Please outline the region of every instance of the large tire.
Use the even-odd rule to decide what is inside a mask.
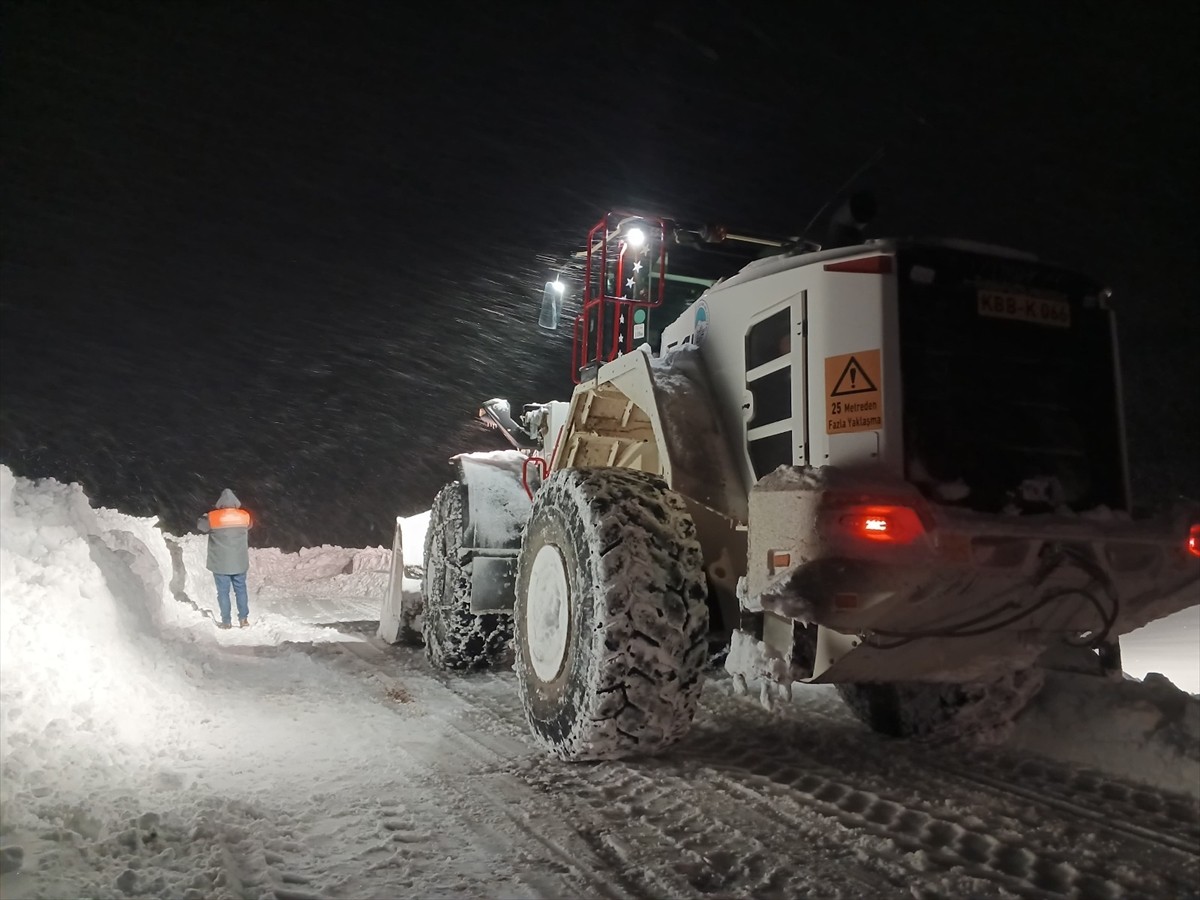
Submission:
[[[423,589],[425,604],[422,631],[428,660],[435,668],[461,670],[489,668],[512,663],[512,616],[505,614],[477,614],[471,611],[470,571],[462,557],[466,487],[456,480],[443,488],[435,498],[426,535]]]
[[[873,730],[884,735],[930,742],[949,742],[961,740],[991,741],[1003,738],[1017,715],[1026,707],[1042,686],[1044,673],[1038,666],[1015,671],[997,680],[964,684],[942,683],[882,683],[838,684],[837,690],[854,714]]]
[[[682,499],[656,477],[628,469],[564,469],[551,476],[537,493],[521,547],[516,590],[516,666],[520,696],[531,729],[542,745],[563,760],[598,760],[659,752],[688,731],[700,696],[707,652],[708,615],[702,553],[694,524]]]

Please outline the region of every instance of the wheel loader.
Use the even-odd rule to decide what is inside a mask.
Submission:
[[[661,752],[687,733],[711,662],[721,659],[737,690],[755,690],[768,706],[800,683],[833,683],[857,716],[880,733],[922,739],[955,739],[1003,728],[1034,695],[1048,666],[1119,674],[1119,636],[1200,601],[1200,510],[1185,503],[1147,518],[1133,514],[1115,328],[1109,292],[1097,281],[1027,253],[959,239],[865,239],[868,205],[857,198],[840,211],[825,245],[636,213],[609,213],[589,230],[584,246],[544,289],[539,326],[552,330],[571,320],[573,392],[569,400],[527,405],[517,417],[503,399],[484,403],[479,415],[509,438],[512,449],[455,456],[455,478],[435,497],[424,536],[420,592],[393,581],[381,620],[409,623],[382,636],[423,641],[432,664],[456,670],[513,665],[530,729],[551,753],[571,761]],[[398,571],[404,572],[402,529],[397,525]]]

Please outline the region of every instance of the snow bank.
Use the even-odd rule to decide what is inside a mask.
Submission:
[[[362,549],[350,549],[324,545],[320,547],[304,548],[295,553],[285,553],[275,548],[251,548],[247,586],[251,596],[266,590],[304,590],[319,584],[322,589],[344,594],[382,593],[386,588],[391,551],[381,547]],[[181,548],[185,577],[181,587],[188,597],[215,609],[215,590],[212,574],[206,569],[207,537],[201,534],[190,534],[170,539]]]
[[[1200,798],[1200,699],[1175,687],[1166,677],[1152,672],[1144,681],[1131,680],[1112,682],[1093,676],[1049,671],[1043,690],[1018,720],[1007,744],[1012,748],[1099,770],[1138,782]]]
[[[178,599],[184,600],[202,616],[193,616],[188,626],[205,632],[203,640],[215,639],[224,644],[255,645],[276,645],[291,642],[317,643],[346,640],[345,634],[324,626],[344,619],[347,609],[354,610],[360,620],[378,618],[381,599],[387,590],[391,551],[384,548],[349,549],[327,545],[286,554],[275,548],[251,548],[247,586],[252,628],[215,631],[214,625],[220,619],[213,576],[206,568],[207,537],[199,533],[167,538],[167,544],[178,556],[175,583]]]
[[[0,465],[0,768],[0,811],[6,831],[28,826],[47,796],[65,790],[75,794],[111,780],[113,770],[171,769],[161,747],[163,733],[191,727],[208,713],[215,646],[222,644],[257,645],[348,640],[348,635],[320,624],[349,615],[365,619],[377,614],[391,553],[383,549],[310,548],[294,555],[259,549],[251,553],[251,629],[224,631],[214,628],[215,588],[204,565],[205,537],[195,534],[176,539],[161,532],[154,518],[138,518],[90,505],[80,485],[19,478]]]
[[[53,785],[102,779],[105,769],[141,761],[140,749],[156,725],[156,712],[190,688],[188,681],[203,674],[192,663],[167,649],[161,635],[195,615],[169,597],[171,555],[153,519],[137,519],[108,509],[93,509],[78,485],[15,478],[7,467],[0,466],[0,702],[4,714],[0,736],[0,807],[6,828],[18,826],[26,808],[16,797],[41,797]]]
[[[1120,644],[1123,667],[1127,674],[1137,678],[1144,678],[1151,673],[1166,675],[1176,686],[1190,694],[1200,695],[1200,604],[1178,612],[1121,636]]]

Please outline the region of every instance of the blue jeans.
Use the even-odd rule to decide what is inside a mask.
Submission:
[[[248,601],[246,585],[246,573],[235,574],[231,575],[214,573],[222,624],[231,624],[230,615],[231,615],[229,594],[231,585],[235,593],[238,615],[239,619],[248,619]]]

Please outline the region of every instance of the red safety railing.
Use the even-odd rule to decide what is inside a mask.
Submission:
[[[531,465],[537,466],[539,473],[539,484],[547,479],[549,474],[549,466],[546,460],[540,456],[530,455],[525,458],[522,467],[522,485],[531,502],[533,498],[533,490],[530,485],[528,472]]]
[[[620,212],[611,212],[589,230],[587,244],[581,309],[574,322],[572,362],[572,378],[577,385],[581,379],[581,371],[590,365],[611,361],[633,347],[636,310],[660,307],[664,299],[668,241],[673,226],[670,220]]]

